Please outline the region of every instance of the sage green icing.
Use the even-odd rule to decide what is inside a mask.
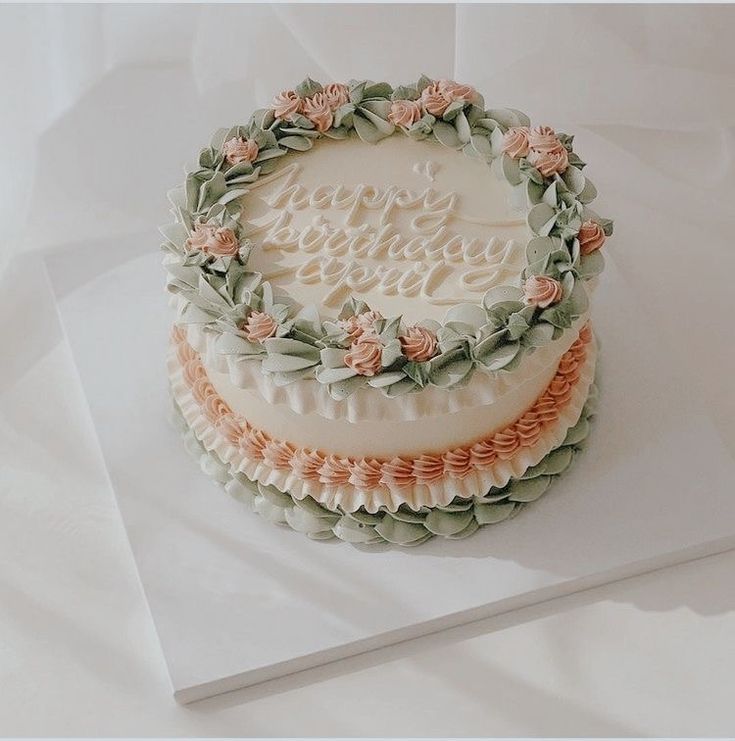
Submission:
[[[503,136],[510,127],[531,125],[526,115],[512,108],[487,108],[479,95],[473,102],[455,101],[439,119],[427,113],[406,131],[388,122],[392,100],[416,100],[431,80],[423,75],[416,83],[397,87],[367,80],[349,82],[349,101],[335,112],[332,128],[321,134],[307,118],[299,114],[289,121],[279,120],[270,109],[255,110],[248,123],[217,131],[187,176],[184,185],[169,192],[175,222],[162,227],[169,291],[181,297],[179,322],[202,325],[207,332],[217,335],[217,352],[260,361],[262,370],[279,385],[310,377],[327,386],[332,397],[341,399],[361,388],[373,388],[390,397],[418,392],[427,385],[450,389],[466,384],[477,369],[487,373],[512,372],[524,355],[557,338],[589,308],[585,283],[602,271],[605,262],[599,251],[583,257],[577,237],[582,222],[593,219],[610,236],[613,224],[592,211],[588,204],[596,197],[596,189],[584,174],[585,164],[573,150],[573,136],[558,134],[571,163],[561,176],[544,177],[524,157],[516,161],[502,152]],[[275,295],[269,283],[246,267],[253,244],[243,237],[244,198],[248,184],[273,171],[283,157],[310,149],[317,139],[357,137],[372,144],[399,131],[414,139],[434,138],[440,144],[489,163],[498,158],[502,175],[527,203],[529,226],[534,235],[527,246],[523,279],[531,275],[549,276],[563,283],[563,301],[547,309],[525,306],[520,289],[506,285],[489,290],[480,304],[453,307],[443,324],[419,322],[438,334],[439,355],[422,363],[407,362],[396,339],[403,327],[400,316],[383,320],[379,331],[385,346],[382,372],[369,379],[358,375],[344,364],[347,335],[337,322],[322,319],[315,307],[300,308],[286,295]],[[187,253],[185,243],[197,221],[232,229],[240,240],[237,255],[215,258],[200,252]],[[278,321],[276,341],[250,343],[242,329],[251,311],[266,311]],[[223,143],[235,136],[254,140],[260,149],[254,162],[229,165],[222,154]],[[340,318],[368,311],[366,302],[352,298],[344,305]],[[294,89],[306,97],[322,90],[322,84],[308,78]]]

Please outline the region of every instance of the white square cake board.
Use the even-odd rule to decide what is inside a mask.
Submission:
[[[313,542],[301,534],[272,525],[226,494],[199,470],[168,421],[169,405],[164,359],[173,314],[166,305],[159,255],[149,254],[123,262],[88,247],[46,259],[63,323],[77,366],[178,700],[185,703],[650,570],[735,547],[735,466],[708,420],[687,397],[686,386],[675,371],[677,361],[658,344],[659,334],[647,323],[612,264],[604,274],[595,300],[594,323],[602,345],[602,392],[599,412],[588,447],[546,495],[511,521],[487,527],[462,542],[435,539],[415,549],[362,550],[341,542]]]

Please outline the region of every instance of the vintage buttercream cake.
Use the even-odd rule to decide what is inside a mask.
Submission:
[[[604,260],[600,251],[613,225],[588,207],[597,193],[569,136],[535,124],[515,109],[489,107],[469,85],[425,78],[406,86],[360,81],[322,85],[309,79],[278,96],[246,124],[218,131],[180,188],[170,194],[176,222],[163,228],[167,284],[175,309],[168,366],[175,412],[187,446],[199,458],[204,471],[266,518],[319,539],[337,537],[353,543],[415,545],[435,535],[460,538],[512,516],[540,496],[569,465],[587,435],[596,396],[594,381],[597,347],[590,323],[590,299]]]

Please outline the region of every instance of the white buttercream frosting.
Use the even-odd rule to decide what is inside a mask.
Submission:
[[[593,381],[596,358],[596,346],[593,340],[588,343],[584,361],[579,370],[579,379],[569,390],[568,399],[554,424],[548,426],[532,446],[520,448],[508,461],[500,458],[488,469],[472,468],[462,477],[443,477],[427,484],[404,485],[400,480],[388,480],[381,486],[369,489],[354,485],[348,480],[328,486],[319,481],[302,479],[291,470],[274,468],[265,461],[248,457],[223,434],[214,427],[185,381],[182,367],[173,352],[169,359],[169,376],[174,397],[188,425],[207,449],[216,453],[219,458],[250,479],[289,493],[298,500],[308,496],[332,510],[355,511],[361,507],[372,513],[382,507],[394,512],[403,503],[412,508],[445,506],[456,497],[467,498],[484,495],[492,487],[503,487],[512,478],[520,477],[528,468],[537,464],[554,448],[562,443],[568,430],[577,422]]]
[[[215,347],[216,336],[202,331],[197,325],[186,325],[187,340],[200,355],[207,370],[220,374],[227,374],[231,385],[248,392],[239,403],[230,392],[229,399],[235,409],[247,404],[251,394],[257,394],[270,404],[284,406],[301,415],[315,414],[330,420],[346,420],[352,422],[362,422],[370,420],[398,422],[450,414],[469,408],[486,407],[496,402],[511,391],[544,373],[566,352],[577,336],[580,328],[588,321],[588,315],[583,315],[557,340],[524,355],[520,364],[513,372],[489,374],[478,370],[465,387],[449,390],[430,386],[416,393],[389,399],[369,388],[361,389],[343,400],[336,400],[331,397],[327,388],[312,379],[306,379],[278,387],[268,375],[263,374],[259,362],[236,356],[219,354]]]
[[[525,246],[531,235],[522,212],[511,206],[511,188],[505,180],[496,176],[486,162],[461,156],[435,142],[417,142],[401,137],[390,137],[373,146],[356,139],[321,142],[250,186],[245,199],[247,218],[245,232],[256,244],[248,263],[301,304],[316,304],[324,316],[334,315],[350,294],[362,299],[386,316],[402,315],[408,320],[441,319],[449,306],[464,302],[479,303],[487,289],[500,285],[518,285],[525,258]]]

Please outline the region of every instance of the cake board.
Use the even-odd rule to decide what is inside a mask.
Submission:
[[[164,654],[176,700],[186,703],[229,691],[658,568],[735,547],[735,466],[706,416],[686,394],[672,354],[658,344],[660,334],[642,322],[640,309],[612,264],[608,266],[595,299],[593,322],[602,344],[600,407],[587,448],[549,492],[511,521],[487,527],[462,542],[435,539],[414,549],[387,547],[361,549],[339,541],[315,542],[296,532],[271,525],[224,492],[201,472],[170,423],[165,361],[172,314],[167,308],[158,253],[140,255],[142,243],[156,244],[151,233],[104,255],[87,244],[46,258],[59,309]]]

